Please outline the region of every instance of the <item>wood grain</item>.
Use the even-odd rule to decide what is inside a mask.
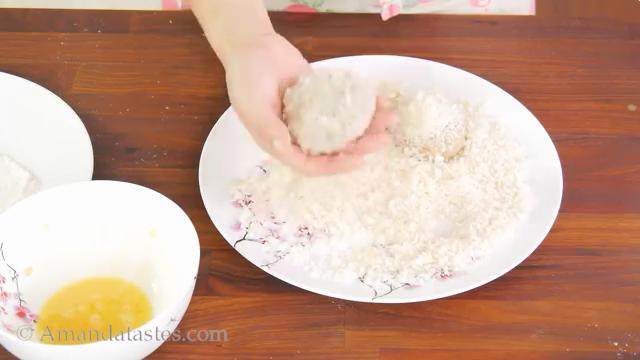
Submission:
[[[539,118],[554,140],[562,160],[565,188],[560,217],[541,247],[518,267],[488,285],[453,297],[424,303],[402,305],[360,304],[307,293],[268,275],[239,256],[215,230],[204,209],[197,184],[197,169],[201,148],[215,120],[228,106],[222,68],[190,13],[39,10],[0,10],[0,70],[31,79],[55,91],[79,113],[91,136],[95,151],[95,178],[134,182],[163,192],[185,209],[197,227],[202,248],[202,259],[194,297],[180,329],[227,329],[229,342],[166,343],[151,357],[162,359],[267,359],[460,359],[640,359],[640,111],[629,111],[629,104],[640,105],[640,4],[631,1],[539,0],[539,17],[402,16],[385,23],[371,15],[273,15],[275,27],[311,60],[345,55],[382,53],[415,56],[445,62],[483,76],[516,96]]]

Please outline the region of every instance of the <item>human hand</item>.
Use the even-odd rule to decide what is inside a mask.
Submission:
[[[285,89],[295,83],[297,78],[310,70],[309,65],[299,51],[285,39],[276,33],[271,33],[258,36],[228,48],[221,57],[225,66],[229,99],[244,125],[261,148],[280,161],[306,175],[326,175],[349,171],[361,164],[364,155],[378,150],[391,141],[386,129],[394,120],[396,116],[384,100],[378,99],[376,113],[370,126],[363,136],[347,146],[343,151],[337,154],[314,156],[306,154],[293,141],[286,125],[282,119],[282,97]]]

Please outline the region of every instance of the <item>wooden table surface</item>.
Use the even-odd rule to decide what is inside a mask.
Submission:
[[[552,137],[562,160],[565,190],[561,211],[553,230],[536,252],[513,271],[481,288],[441,300],[405,305],[362,304],[330,298],[303,291],[266,274],[239,256],[215,230],[202,205],[197,182],[198,161],[202,145],[216,119],[228,106],[222,69],[190,13],[0,10],[0,70],[33,80],[56,92],[78,112],[90,133],[95,152],[95,179],[114,179],[137,183],[162,192],[182,206],[196,225],[202,248],[201,268],[194,296],[180,329],[227,329],[229,340],[223,343],[166,343],[151,358],[227,358],[478,359],[640,359],[640,108],[640,27],[639,16],[576,18],[554,16],[514,17],[403,16],[384,23],[373,15],[273,15],[275,26],[311,60],[354,54],[391,54],[415,56],[447,63],[483,76],[516,96],[538,117]]]

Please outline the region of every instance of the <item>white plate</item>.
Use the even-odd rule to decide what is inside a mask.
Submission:
[[[509,271],[531,254],[543,240],[555,221],[560,205],[562,193],[562,173],[558,154],[548,134],[530,111],[505,91],[478,76],[450,66],[422,59],[394,56],[355,56],[332,59],[318,62],[313,66],[347,68],[376,79],[396,81],[412,87],[438,91],[452,98],[478,104],[484,104],[483,111],[493,116],[505,125],[524,149],[526,157],[526,182],[530,188],[533,201],[532,208],[516,227],[515,235],[501,242],[490,256],[480,261],[472,270],[443,281],[435,280],[429,284],[415,288],[400,288],[382,296],[375,297],[370,288],[356,281],[351,284],[343,284],[314,278],[285,259],[272,267],[260,266],[266,263],[264,254],[259,243],[245,242],[235,248],[248,260],[274,276],[295,286],[324,295],[355,301],[397,303],[422,301],[454,295],[488,283]],[[266,156],[254,143],[239,121],[235,112],[230,108],[221,117],[215,125],[204,146],[200,164],[200,188],[206,209],[218,230],[232,246],[238,238],[238,233],[231,229],[238,212],[231,204],[231,185],[234,180],[247,176]]]
[[[42,190],[58,185],[91,179],[93,172],[93,148],[88,134],[78,115],[60,98],[48,90],[30,81],[15,76],[0,72],[0,154],[7,154],[26,168],[39,179]]]

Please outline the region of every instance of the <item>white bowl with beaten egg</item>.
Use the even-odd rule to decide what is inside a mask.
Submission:
[[[191,299],[198,270],[200,253],[197,233],[190,219],[174,202],[154,191],[137,185],[111,181],[92,181],[60,186],[40,193],[21,201],[0,216],[0,342],[8,351],[21,358],[36,359],[137,359],[145,357],[159,347],[181,320]],[[34,323],[47,300],[60,289],[68,285],[89,278],[118,278],[136,286],[145,293],[151,306],[151,319],[127,334],[102,341],[76,345],[53,345],[42,343]]]

